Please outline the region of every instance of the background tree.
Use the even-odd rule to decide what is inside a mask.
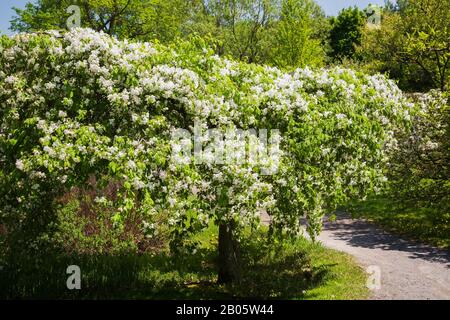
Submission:
[[[136,38],[144,40],[158,39],[163,42],[167,42],[181,36],[195,16],[203,12],[203,4],[201,0],[155,0],[151,1],[129,0],[96,0],[92,1],[82,0],[75,2],[71,0],[39,0],[35,3],[28,3],[24,9],[15,8],[16,15],[11,22],[11,31],[28,32],[52,29],[65,29],[67,19],[71,14],[65,11],[71,5],[76,4],[81,8],[82,27],[86,27],[122,38]]]
[[[292,67],[322,64],[325,56],[324,52],[327,45],[328,24],[320,7],[312,0],[155,0],[151,1],[129,0],[98,0],[92,1],[80,0],[77,4],[81,7],[82,26],[122,38],[146,40],[156,39],[164,43],[171,43],[177,38],[188,38],[195,34],[205,38],[215,40],[218,55],[228,55],[243,61],[270,64],[282,67]],[[52,29],[65,29],[67,19],[70,15],[65,10],[73,4],[72,0],[51,1],[47,0],[39,0],[35,3],[28,3],[24,9],[15,9],[17,16],[12,20],[11,30],[28,32]]]
[[[419,66],[424,73],[430,78],[434,87],[445,90],[449,82],[450,70],[450,1],[428,0],[410,0],[406,8],[402,21],[402,29],[406,36],[404,49],[401,53],[407,60],[414,64]]]
[[[376,29],[370,28],[364,28],[361,45],[357,47],[357,53],[367,71],[372,73],[376,72],[387,73],[393,78],[398,80],[401,87],[405,88],[411,85],[408,80],[413,74],[416,81],[421,81],[415,85],[419,87],[425,86],[424,82],[425,78],[419,75],[417,68],[412,68],[405,59],[402,59],[398,54],[402,45],[403,38],[396,28],[399,23],[400,16],[392,11],[384,11],[382,17],[382,23],[381,28]]]
[[[291,68],[322,65],[325,59],[325,51],[322,45],[321,40],[315,32],[316,28],[319,24],[326,25],[327,21],[321,8],[312,0],[283,0],[280,18],[273,30],[270,34],[272,38],[268,47],[269,53],[268,62],[278,67],[291,67]]]
[[[366,16],[364,12],[355,7],[341,10],[337,17],[332,17],[330,21],[331,23],[330,38],[331,54],[332,58],[341,60],[344,58],[354,58],[355,54],[355,46],[360,45],[362,36],[363,28],[366,23]]]
[[[215,25],[219,30],[219,39],[223,42],[224,46],[221,53],[229,54],[238,59],[250,62],[263,62],[262,53],[262,43],[266,32],[279,15],[279,0],[226,0],[220,1],[217,0],[213,1],[205,1],[207,9],[210,15],[214,17]]]
[[[401,3],[396,10],[384,10],[381,29],[365,29],[362,43],[358,50],[367,64],[371,66],[374,71],[388,72],[391,77],[398,79],[402,88],[413,91],[425,91],[431,88],[448,89],[450,69],[450,2],[435,0],[412,0]]]

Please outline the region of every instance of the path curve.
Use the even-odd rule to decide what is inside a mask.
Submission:
[[[372,299],[439,299],[450,300],[450,256],[449,252],[411,241],[402,239],[389,233],[362,219],[351,219],[343,214],[339,214],[335,222],[325,221],[324,229],[318,239],[327,247],[348,253],[355,257],[358,263],[367,269],[370,266],[377,266],[381,272],[381,288],[372,290]]]

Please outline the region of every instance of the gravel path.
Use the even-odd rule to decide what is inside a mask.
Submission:
[[[353,255],[360,264],[364,267],[376,266],[375,270],[380,270],[381,287],[372,290],[372,299],[441,299],[450,300],[450,253],[410,241],[405,240],[390,234],[363,220],[352,220],[343,215],[338,215],[336,222],[325,222],[324,229],[319,239],[325,246]]]

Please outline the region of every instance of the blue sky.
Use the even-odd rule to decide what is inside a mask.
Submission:
[[[368,4],[384,4],[384,0],[315,0],[325,11],[327,15],[335,15],[343,8],[356,5],[362,8],[366,8]],[[3,33],[10,34],[10,31],[8,29],[10,24],[9,22],[14,14],[14,12],[11,8],[14,6],[22,9],[29,0],[0,0],[0,32]]]
[[[341,9],[352,6],[357,6],[363,9],[367,7],[369,4],[378,5],[384,5],[385,1],[383,0],[315,0],[324,10],[327,15],[336,15]]]
[[[16,7],[21,8],[25,7],[25,4],[30,1],[24,0],[0,0],[0,33],[6,34],[10,34],[10,31],[8,30],[10,25],[10,21],[12,17],[15,13],[12,9],[12,7]]]

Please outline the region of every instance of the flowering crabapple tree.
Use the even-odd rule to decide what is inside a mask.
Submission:
[[[394,132],[408,122],[411,106],[394,83],[380,75],[370,76],[346,69],[299,69],[289,74],[275,68],[242,63],[219,58],[198,39],[168,47],[157,44],[121,41],[102,33],[78,28],[65,33],[51,32],[2,37],[0,44],[0,216],[13,245],[17,242],[31,254],[45,243],[43,235],[51,224],[59,205],[57,199],[75,187],[87,187],[87,180],[94,176],[99,186],[117,180],[117,197],[96,199],[106,208],[114,210],[113,225],[122,229],[125,217],[133,212],[143,215],[147,232],[151,232],[157,214],[162,212],[169,216],[175,237],[207,227],[211,221],[219,225],[219,281],[225,283],[239,280],[239,240],[245,226],[259,227],[261,213],[266,212],[271,218],[271,227],[276,233],[300,234],[300,217],[307,219],[307,231],[313,240],[320,233],[322,217],[351,196],[361,196],[378,189],[385,179],[385,167],[390,149],[395,143]],[[212,128],[225,132],[267,130],[269,144],[252,135],[224,139],[215,144],[226,149],[232,156],[230,161],[206,161],[211,155],[211,141],[205,133]],[[250,147],[256,148],[261,155],[256,162],[241,154]],[[180,129],[192,134],[193,139],[176,137]],[[205,143],[200,153],[196,151],[196,140]],[[192,147],[193,153],[183,152]]]

